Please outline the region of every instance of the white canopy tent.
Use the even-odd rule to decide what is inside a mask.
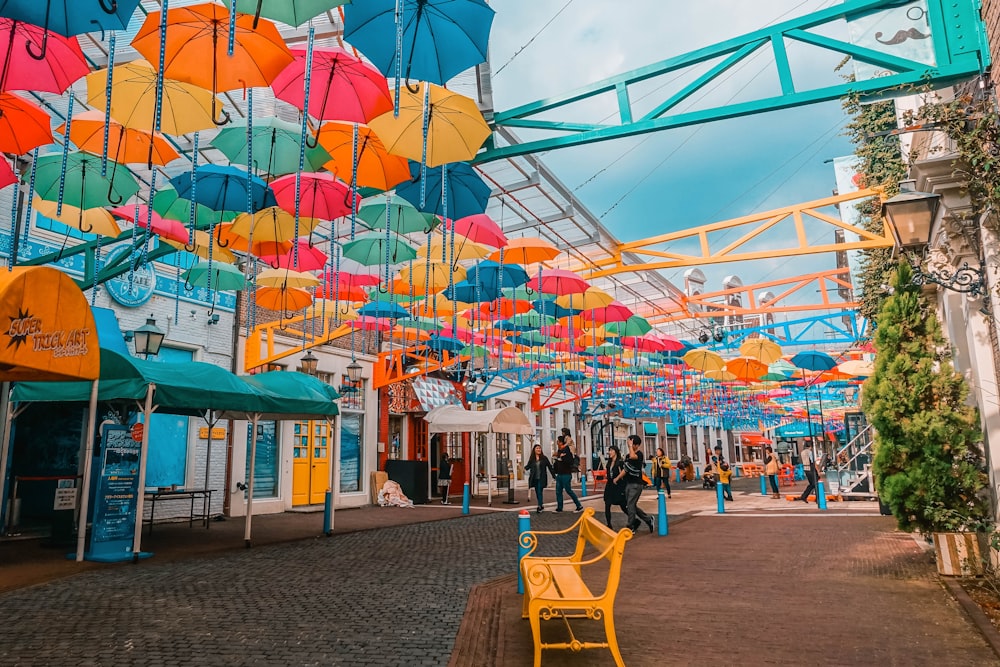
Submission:
[[[430,433],[480,432],[491,433],[503,433],[529,435],[534,434],[534,428],[522,410],[512,407],[483,411],[469,411],[460,406],[449,405],[434,408],[424,418],[428,423],[428,429]],[[487,478],[492,481],[491,462],[495,457],[495,439],[491,439],[493,443],[493,452],[487,444]],[[488,504],[492,505],[492,483],[487,482]],[[471,462],[469,480],[471,478]]]

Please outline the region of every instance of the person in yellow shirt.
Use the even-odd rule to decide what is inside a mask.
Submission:
[[[664,488],[669,499],[671,496],[670,479],[671,461],[662,448],[656,448],[656,454],[652,460],[653,474],[655,487],[659,492],[659,489]]]
[[[723,495],[727,501],[734,501],[731,491],[730,483],[733,472],[729,464],[724,461],[720,463],[718,473],[718,480],[722,490]]]

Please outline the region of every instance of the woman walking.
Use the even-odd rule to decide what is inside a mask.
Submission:
[[[627,508],[624,487],[624,483],[614,481],[621,472],[624,465],[617,446],[611,444],[609,448],[606,469],[607,476],[603,494],[605,506],[606,525],[613,529],[611,518],[611,507],[617,506],[627,515]]]
[[[672,497],[670,485],[670,473],[672,465],[670,458],[666,456],[662,448],[657,448],[656,453],[652,461],[654,481],[657,491],[662,488],[665,489],[668,498]]]
[[[541,445],[536,444],[533,449],[527,463],[524,467],[529,473],[529,486],[535,490],[536,495],[537,507],[536,512],[543,512],[543,492],[548,482],[548,474],[550,473],[554,476],[555,472],[548,458],[543,454]]]
[[[767,446],[765,456],[765,474],[769,480],[772,492],[772,498],[776,499],[780,497],[778,483],[779,461],[771,446]]]

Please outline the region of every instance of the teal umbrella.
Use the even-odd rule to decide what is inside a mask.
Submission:
[[[315,17],[325,12],[342,5],[347,4],[351,0],[237,0],[236,11],[240,13],[253,14],[255,18],[253,28],[257,27],[258,18],[263,17],[278,21],[294,27],[298,27]]]
[[[186,225],[190,222],[191,204],[190,200],[180,198],[176,190],[169,188],[157,192],[153,198],[153,210],[163,218],[179,221]],[[226,219],[221,213],[212,210],[205,206],[198,204],[196,208],[196,228],[205,229]]]
[[[253,121],[252,138],[252,165],[255,171],[267,173],[268,177],[295,173],[298,169],[301,145],[301,125],[273,117],[268,117]],[[231,162],[246,165],[250,164],[247,154],[247,129],[245,122],[241,124],[234,124],[221,129],[210,144],[222,152]],[[311,172],[319,171],[332,158],[322,146],[306,147],[304,171]]]
[[[63,165],[64,156],[61,152],[45,155],[37,159],[35,173],[35,194],[45,200],[58,201],[61,193],[63,203],[82,209],[97,208],[120,204],[136,195],[140,189],[137,182],[125,169],[113,181],[110,176],[115,170],[115,163],[108,161],[107,176],[102,176],[102,156],[79,152],[71,152],[65,155],[65,169]]]
[[[605,326],[606,331],[619,337],[635,337],[642,336],[652,330],[652,327],[646,319],[637,315],[633,315],[623,322],[608,322]]]
[[[238,268],[230,264],[219,262],[198,262],[182,274],[189,289],[196,286],[208,286],[211,276],[211,287],[216,290],[225,291],[239,291],[245,286],[245,278]]]
[[[394,264],[415,259],[417,255],[416,249],[397,234],[390,234],[388,242],[384,233],[369,233],[357,236],[355,240],[344,243],[342,247],[343,256],[366,266],[375,266],[386,262],[386,249],[388,245],[389,264]]]
[[[401,234],[405,234],[419,232],[426,233],[434,229],[439,224],[440,219],[432,214],[419,212],[410,202],[395,195],[386,195],[366,200],[358,211],[357,216],[370,230],[385,229],[386,225],[386,197],[388,197],[389,222],[391,231]]]

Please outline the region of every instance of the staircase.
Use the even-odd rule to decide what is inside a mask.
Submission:
[[[872,459],[873,427],[867,423],[862,430],[851,440],[837,451],[835,459],[836,463],[835,474],[831,469],[827,476],[831,488],[835,482],[839,482],[839,495],[846,500],[855,499],[873,499],[877,498],[874,486],[874,479],[872,473]],[[836,479],[831,478],[836,474]]]

